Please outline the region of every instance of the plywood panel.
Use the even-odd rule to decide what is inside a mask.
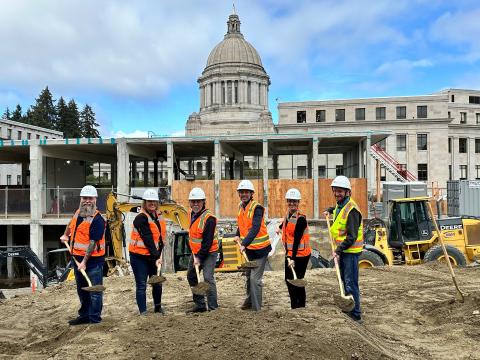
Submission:
[[[220,216],[223,218],[236,218],[238,213],[238,205],[240,201],[236,190],[240,181],[241,180],[220,180]],[[254,197],[256,201],[263,205],[263,180],[251,180],[253,184],[256,191]]]
[[[206,207],[214,213],[215,211],[215,203],[214,184],[214,180],[197,180],[193,181],[181,180],[174,180],[172,187],[172,199],[183,206],[187,209],[189,209],[188,198],[189,192],[195,187],[199,187],[203,189],[206,195]]]
[[[286,191],[291,188],[296,188],[301,192],[302,198],[300,205],[300,210],[306,214],[307,218],[312,218],[314,213],[313,208],[313,179],[300,179],[296,180],[286,179],[276,179],[274,180],[269,180],[268,184],[269,196],[268,202],[269,210],[269,218],[284,217],[287,210],[285,195]]]
[[[362,214],[365,219],[368,215],[367,187],[367,182],[365,178],[349,178],[352,186],[352,197],[357,203],[360,208]],[[324,217],[320,214],[328,207],[335,206],[335,199],[332,193],[331,188],[331,183],[333,179],[319,179],[319,205],[320,217]]]

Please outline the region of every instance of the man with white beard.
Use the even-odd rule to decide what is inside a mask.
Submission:
[[[101,315],[103,300],[103,296],[102,292],[89,292],[81,289],[88,285],[80,270],[85,270],[93,285],[99,285],[103,284],[103,269],[105,258],[105,221],[96,207],[96,202],[98,195],[96,188],[90,185],[83,187],[80,193],[80,203],[79,208],[71,220],[64,233],[59,239],[63,242],[69,242],[72,254],[79,263],[73,262],[78,295],[80,300],[81,306],[78,312],[78,317],[69,321],[69,325],[76,325],[101,322]]]

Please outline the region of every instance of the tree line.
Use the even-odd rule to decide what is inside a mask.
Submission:
[[[33,105],[23,114],[22,107],[18,104],[13,112],[7,107],[1,118],[63,132],[64,138],[72,138],[83,137],[96,138],[100,137],[94,111],[87,103],[80,111],[74,99],[69,100],[68,104],[62,96],[58,100],[54,100],[48,86],[41,92]]]

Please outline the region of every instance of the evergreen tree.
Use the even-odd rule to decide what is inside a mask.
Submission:
[[[96,138],[101,137],[97,129],[100,124],[96,123],[95,114],[90,106],[86,104],[82,111],[80,115],[81,122],[82,136],[89,138]]]
[[[78,107],[73,99],[68,102],[67,108],[64,137],[67,138],[71,138],[82,137],[80,118],[80,113],[79,115]]]
[[[2,114],[2,118],[7,120],[11,120],[11,114],[9,108],[7,107],[3,115]]]
[[[68,127],[68,120],[69,114],[67,105],[63,97],[60,97],[60,98],[57,103],[56,108],[57,117],[56,130],[59,131],[63,132],[64,138],[67,138],[72,136],[68,136],[71,132],[71,131]]]
[[[36,104],[31,107],[31,113],[29,118],[29,122],[33,125],[42,127],[50,129],[56,129],[56,111],[52,95],[47,86],[40,94],[36,100]]]
[[[24,120],[22,114],[22,109],[20,105],[21,104],[17,104],[17,105],[11,116],[11,120],[19,122],[24,122]]]
[[[32,119],[32,110],[28,108],[24,116],[22,116],[22,121],[20,122],[23,122],[27,124],[32,124],[33,126]]]

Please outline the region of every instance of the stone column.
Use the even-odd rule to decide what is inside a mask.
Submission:
[[[220,210],[220,186],[219,188],[221,177],[221,158],[220,143],[218,139],[215,139],[214,144],[214,159],[215,157],[214,164],[215,168],[214,181],[215,203],[215,214],[218,219],[221,215]]]
[[[173,167],[174,161],[174,153],[173,144],[170,140],[168,143],[167,141],[167,161],[168,181],[168,186],[172,186],[173,185],[174,177],[174,165]]]
[[[265,219],[268,219],[268,141],[267,139],[263,139],[263,150],[262,154],[263,160],[263,186],[264,194],[263,205],[265,209]]]
[[[128,146],[125,139],[118,139],[117,142],[117,189],[118,193],[129,194],[129,171],[130,167]],[[128,201],[127,197],[124,201]]]
[[[318,169],[319,160],[318,157],[319,141],[318,137],[314,137],[312,144],[312,162],[313,194],[314,214],[314,218],[317,219],[319,218],[319,197],[318,190],[319,192]]]

